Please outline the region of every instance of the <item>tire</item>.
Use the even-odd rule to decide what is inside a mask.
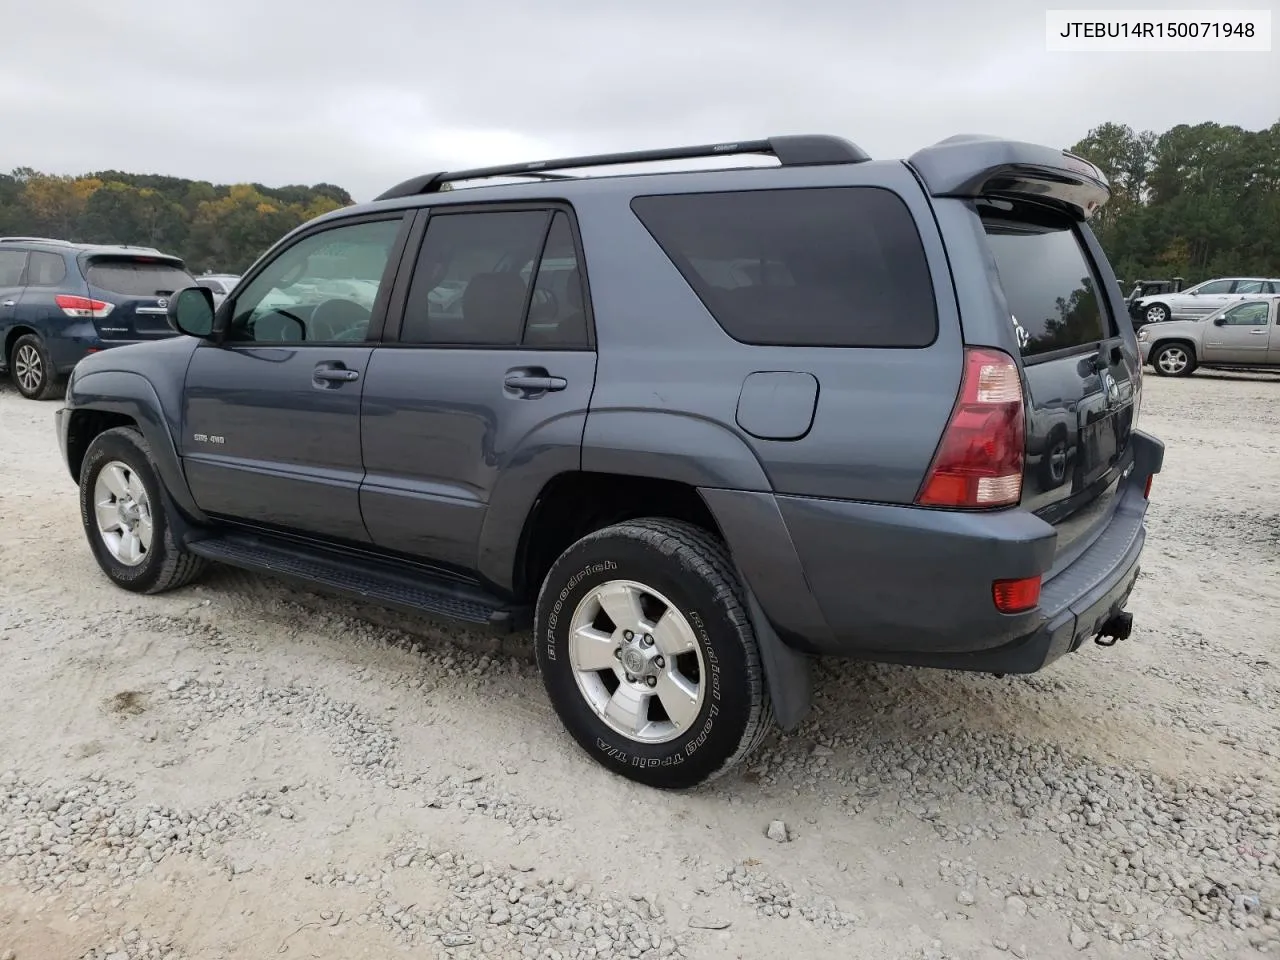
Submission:
[[[49,354],[42,340],[34,334],[25,334],[14,342],[8,360],[11,380],[19,392],[28,399],[45,400],[54,398],[60,391],[61,384]]]
[[[1148,324],[1159,323],[1167,321],[1172,317],[1169,308],[1163,303],[1156,302],[1146,305],[1143,309],[1143,318],[1144,324]]]
[[[1184,343],[1173,342],[1160,345],[1150,355],[1151,364],[1158,376],[1181,377],[1189,376],[1195,369],[1197,365],[1194,349]]]
[[[195,579],[205,568],[206,560],[186,551],[176,540],[167,511],[167,500],[154,468],[148,444],[140,432],[131,427],[117,427],[99,434],[90,444],[80,470],[80,506],[82,521],[92,552],[102,570],[114,584],[132,592],[154,594],[180,587]],[[126,521],[131,522],[137,543],[145,543],[145,549],[130,552],[124,530]],[[107,534],[101,527],[117,521],[117,531]],[[106,504],[113,500],[118,505],[114,517]],[[100,523],[98,504],[103,503],[104,523]],[[150,519],[150,535],[146,536],[146,519]]]
[[[564,726],[586,752],[608,770],[653,788],[686,789],[723,775],[744,759],[772,728],[772,714],[757,642],[746,609],[743,592],[724,546],[702,529],[690,524],[662,519],[639,519],[607,527],[580,539],[560,556],[542,583],[535,614],[535,650],[547,693]],[[623,625],[612,620],[599,600],[601,587],[619,619],[650,628],[654,641],[649,647],[639,630],[629,641]],[[571,647],[570,636],[574,627],[593,619],[598,642]],[[619,724],[617,706],[648,695],[646,706]],[[623,601],[640,595],[640,618],[629,616],[636,607]],[[685,693],[697,688],[697,700],[680,700],[681,684]],[[632,685],[624,678],[633,668],[638,681]],[[683,709],[667,714],[666,702]],[[639,734],[634,732],[646,718],[649,722]]]

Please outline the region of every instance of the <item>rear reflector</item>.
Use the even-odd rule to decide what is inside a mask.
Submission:
[[[1009,614],[1025,612],[1035,608],[1039,601],[1041,589],[1041,576],[1020,579],[994,581],[992,590],[995,606],[1000,612]]]
[[[1144,499],[1150,499],[1150,496],[1154,478],[1154,474],[1149,474],[1145,482],[1144,489]]]
[[[110,314],[115,305],[102,301],[79,296],[65,295],[55,295],[55,302],[67,316],[71,317],[101,319]]]
[[[917,505],[969,509],[1008,506],[1020,502],[1024,466],[1025,424],[1021,374],[1010,355],[990,348],[967,348],[960,392],[935,457],[916,501]]]

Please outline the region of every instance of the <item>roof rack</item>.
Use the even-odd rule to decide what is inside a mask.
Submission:
[[[376,201],[440,192],[442,185],[459,181],[507,176],[529,176],[547,179],[574,179],[545,171],[713,157],[755,154],[773,156],[784,166],[803,166],[866,162],[871,157],[853,142],[831,135],[791,135],[756,140],[573,157],[427,174],[405,180],[376,197]]]
[[[0,237],[0,243],[9,242],[21,242],[53,244],[63,246],[72,246],[76,245],[66,240],[51,238],[28,236],[14,236],[10,237]]]

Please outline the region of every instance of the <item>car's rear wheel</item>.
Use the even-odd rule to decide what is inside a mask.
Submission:
[[[1169,307],[1162,303],[1155,303],[1145,306],[1143,315],[1145,323],[1159,323],[1167,321],[1170,317]]]
[[[1196,361],[1193,350],[1185,344],[1177,343],[1163,344],[1156,349],[1151,358],[1152,365],[1158,375],[1165,376],[1189,376],[1194,370],[1196,366]]]
[[[51,358],[42,340],[34,334],[25,334],[17,339],[12,346],[8,360],[11,379],[18,391],[26,398],[36,400],[50,399],[58,392],[59,382]]]
[[[607,527],[577,541],[556,562],[542,584],[536,611],[536,653],[549,697],[562,722],[584,750],[607,769],[647,785],[664,788],[688,788],[727,772],[751,751],[771,726],[772,715],[755,635],[746,612],[742,591],[723,545],[705,531],[688,523],[644,518]]]
[[[80,470],[80,502],[82,521],[93,553],[101,569],[114,584],[130,591],[153,594],[181,586],[198,576],[205,567],[204,559],[186,551],[174,536],[164,497],[146,440],[135,428],[121,427],[102,432],[90,444]]]

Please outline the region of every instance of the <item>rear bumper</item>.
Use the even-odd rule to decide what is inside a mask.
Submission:
[[[810,653],[999,673],[1030,673],[1077,647],[1123,607],[1136,580],[1145,536],[1145,481],[1163,462],[1163,443],[1145,434],[1135,433],[1133,469],[1122,479],[1114,510],[1091,544],[1043,584],[1040,606],[1025,614],[1005,615],[996,610],[991,594],[992,581],[1050,574],[1058,536],[1052,526],[1024,511],[970,514],[896,506],[712,490],[702,492],[723,530],[742,574],[776,630],[790,645]]]

